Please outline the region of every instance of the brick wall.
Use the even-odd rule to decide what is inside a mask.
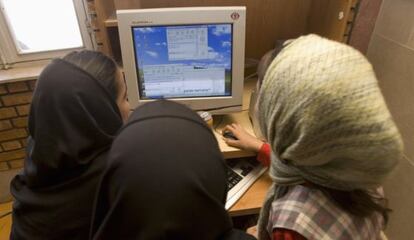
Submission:
[[[28,135],[27,122],[32,93],[35,85],[35,80],[31,80],[29,81],[24,81],[9,83],[0,83],[0,171],[6,171],[11,169],[22,168],[25,154],[26,139]]]

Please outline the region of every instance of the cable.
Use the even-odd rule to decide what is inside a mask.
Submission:
[[[245,68],[247,68],[256,67],[259,63],[260,61],[256,59],[252,58],[245,58]]]
[[[244,81],[247,81],[249,79],[257,76],[257,72],[256,72],[254,73],[253,73],[249,75],[244,78]]]

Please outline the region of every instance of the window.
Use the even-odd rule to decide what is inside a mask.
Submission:
[[[93,44],[87,26],[87,16],[83,0],[0,0],[1,9],[0,16],[0,53],[2,57],[3,64],[7,64],[45,59],[61,56],[73,50],[87,48],[92,50]]]

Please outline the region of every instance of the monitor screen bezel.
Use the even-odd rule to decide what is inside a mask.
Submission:
[[[187,8],[171,8],[149,9],[119,10],[117,12],[118,25],[124,71],[126,79],[128,91],[128,97],[132,110],[138,106],[154,100],[141,100],[139,92],[133,40],[131,27],[145,27],[165,25],[190,25],[199,24],[230,23],[233,27],[232,66],[232,75],[231,96],[188,98],[175,98],[170,100],[182,103],[195,110],[203,110],[224,108],[241,109],[243,95],[244,73],[245,32],[246,16],[246,7],[191,7]],[[232,17],[237,15],[237,19]]]

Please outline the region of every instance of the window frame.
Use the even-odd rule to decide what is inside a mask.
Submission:
[[[90,26],[90,17],[87,13],[87,6],[84,0],[71,0],[73,1],[83,43],[83,47],[43,51],[42,52],[26,53],[19,53],[13,36],[13,32],[9,27],[8,21],[2,0],[0,0],[0,67],[7,68],[9,65],[19,63],[50,59],[63,56],[71,51],[85,49],[96,49],[96,44],[92,36],[92,32]]]

